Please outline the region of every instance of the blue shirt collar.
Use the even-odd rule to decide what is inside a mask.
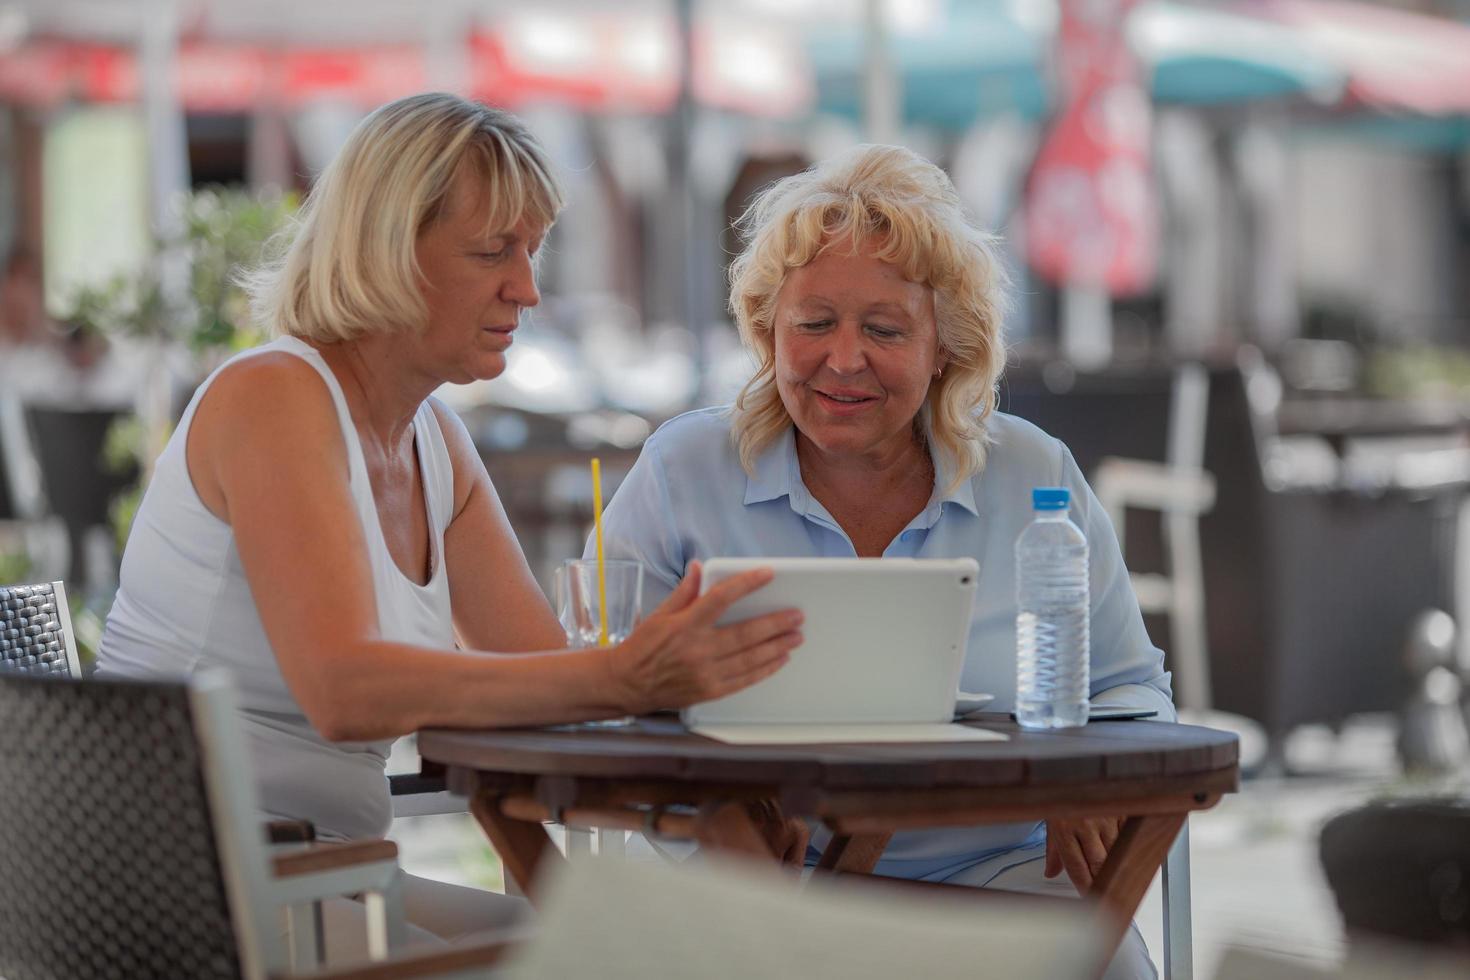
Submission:
[[[801,479],[794,437],[794,427],[788,426],[782,433],[755,461],[754,473],[749,475],[743,502],[747,505],[788,497],[794,510],[805,513],[811,498]],[[931,447],[936,475],[936,495],[919,519],[930,525],[937,520],[945,503],[953,503],[975,515],[979,514],[974,492],[974,478],[964,479],[944,496],[937,496],[939,489],[948,485],[953,472],[952,464],[942,454],[934,455]]]
[[[960,481],[954,488],[930,505],[942,507],[943,503],[951,502],[963,508],[973,515],[979,515],[974,489],[975,475]],[[936,493],[949,484],[955,470],[953,464],[945,454],[934,454],[931,442],[931,452],[936,474]]]
[[[784,496],[794,497],[799,493],[805,496],[805,489],[801,481],[794,439],[794,427],[788,425],[779,436],[762,452],[755,462],[754,473],[748,475],[744,501],[746,505],[778,499]]]

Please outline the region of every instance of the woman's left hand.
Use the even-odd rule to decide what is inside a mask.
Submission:
[[[1044,875],[1048,878],[1056,877],[1064,869],[1080,894],[1086,896],[1118,836],[1125,818],[1091,817],[1087,818],[1057,818],[1047,820],[1047,838]]]

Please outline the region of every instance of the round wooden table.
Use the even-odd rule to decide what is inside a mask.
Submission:
[[[1116,947],[1189,812],[1204,809],[1238,788],[1238,743],[1234,734],[1192,726],[1143,721],[1095,722],[1080,729],[1024,732],[1004,715],[981,716],[968,723],[1007,734],[1007,741],[734,746],[691,734],[673,717],[648,717],[625,729],[577,726],[487,731],[424,730],[418,736],[418,752],[430,768],[444,768],[451,790],[469,797],[474,814],[515,881],[535,900],[535,876],[543,862],[557,859],[542,822],[650,832],[771,862],[775,857],[750,804],[773,800],[785,815],[820,820],[834,833],[817,867],[830,872],[871,873],[894,831],[1079,816],[1116,815],[1127,819],[1087,898],[1095,903],[1111,950]]]

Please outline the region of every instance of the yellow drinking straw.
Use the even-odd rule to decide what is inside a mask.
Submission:
[[[608,646],[608,629],[605,562],[602,520],[602,499],[600,479],[600,458],[593,457],[591,463],[597,568],[598,602],[600,623],[599,646]]]

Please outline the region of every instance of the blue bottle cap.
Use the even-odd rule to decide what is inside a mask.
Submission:
[[[1032,497],[1034,510],[1042,511],[1063,510],[1069,508],[1070,498],[1070,491],[1066,488],[1044,487],[1033,488]]]

